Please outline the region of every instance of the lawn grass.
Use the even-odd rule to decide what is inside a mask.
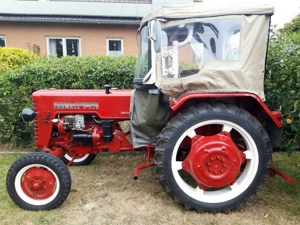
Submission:
[[[296,184],[291,184],[285,181],[279,176],[269,179],[265,184],[262,192],[258,193],[252,203],[246,203],[243,209],[233,211],[227,214],[218,213],[214,215],[207,213],[198,214],[193,211],[185,211],[182,206],[175,204],[172,199],[164,191],[157,180],[154,168],[148,168],[140,172],[138,181],[133,181],[133,171],[135,166],[145,162],[145,153],[139,153],[99,154],[91,165],[82,167],[70,167],[72,178],[72,187],[70,195],[60,208],[50,211],[33,212],[22,210],[12,202],[7,193],[5,185],[6,174],[10,166],[23,153],[0,153],[0,218],[1,224],[50,225],[72,224],[76,225],[103,224],[203,224],[211,225],[237,224],[257,224],[270,224],[274,225],[289,224],[300,224],[300,205],[299,201],[300,193],[300,153],[294,153],[290,158],[284,153],[275,152],[274,157],[274,165],[297,180]]]

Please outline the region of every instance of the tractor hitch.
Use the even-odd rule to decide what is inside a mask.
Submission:
[[[296,180],[290,177],[286,174],[274,167],[271,167],[270,172],[270,176],[273,177],[277,174],[287,181],[291,183],[295,183],[296,181]]]

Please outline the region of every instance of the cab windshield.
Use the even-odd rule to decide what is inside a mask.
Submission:
[[[144,26],[141,30],[140,35],[139,45],[139,49],[136,68],[135,74],[135,78],[144,78],[145,76],[151,68],[151,43],[149,39],[148,38],[148,26]]]
[[[189,76],[198,73],[205,64],[215,61],[234,61],[239,60],[240,54],[240,37],[241,23],[240,19],[216,19],[214,20],[196,21],[191,23],[187,23],[169,27],[162,29],[161,41],[162,45],[162,73],[164,78],[175,78]]]

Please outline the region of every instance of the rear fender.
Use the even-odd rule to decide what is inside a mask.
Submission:
[[[202,102],[213,101],[219,101],[224,102],[230,104],[234,104],[246,110],[258,119],[263,125],[270,138],[273,148],[279,148],[281,144],[282,136],[283,132],[282,117],[281,113],[277,111],[271,111],[261,98],[254,94],[248,93],[188,93],[183,95],[176,99],[174,98],[170,101],[171,115],[173,117],[179,112],[186,108],[190,107],[192,105],[197,104]]]

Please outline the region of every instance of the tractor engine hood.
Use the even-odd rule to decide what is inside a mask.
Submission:
[[[33,109],[38,117],[46,121],[55,118],[56,115],[61,114],[95,114],[101,119],[128,119],[130,112],[130,101],[131,91],[117,90],[109,90],[108,93],[104,90],[62,90],[50,89],[48,90],[41,90],[37,91],[32,94]]]

